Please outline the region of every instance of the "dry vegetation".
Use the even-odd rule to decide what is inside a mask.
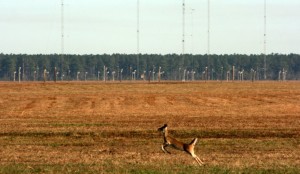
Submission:
[[[74,83],[7,83],[1,82],[0,87],[0,173],[172,173],[273,173],[300,173],[300,82],[221,83],[217,82],[205,83],[144,83]],[[170,149],[172,154],[164,154],[160,148],[162,137],[156,130],[164,123],[169,123],[170,134],[183,141],[190,142],[192,138],[198,137],[199,141],[196,146],[196,154],[207,164],[203,167],[198,167],[195,161],[189,156],[183,152]]]

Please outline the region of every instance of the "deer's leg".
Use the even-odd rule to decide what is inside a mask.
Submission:
[[[194,157],[193,155],[194,158],[201,167],[204,163],[199,157],[195,155]]]
[[[167,144],[163,144],[162,146],[162,150],[166,153],[172,154],[164,148],[167,147],[169,145]]]

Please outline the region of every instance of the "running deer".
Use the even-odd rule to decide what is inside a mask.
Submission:
[[[162,146],[161,146],[163,151],[166,153],[172,154],[164,148],[170,146],[178,150],[181,150],[186,152],[192,156],[201,167],[204,164],[196,154],[195,155],[194,148],[197,141],[197,138],[195,138],[188,144],[183,143],[168,135],[167,124],[166,124],[160,128],[158,128],[158,131],[162,132],[164,137],[164,142]]]

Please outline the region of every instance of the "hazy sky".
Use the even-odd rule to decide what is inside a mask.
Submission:
[[[86,54],[137,53],[137,0],[64,0],[65,5],[64,12],[65,42],[64,46],[66,54]],[[24,53],[28,54],[53,53],[61,53],[61,0],[0,0],[0,53]],[[264,52],[264,0],[210,0],[211,21],[210,48],[210,54],[231,54],[235,53],[248,54],[260,54]],[[177,53],[182,53],[182,0],[140,0],[140,53],[158,53],[162,54]],[[267,0],[267,53],[295,53],[300,54],[300,0]],[[207,54],[207,0],[186,0],[186,40],[185,53]]]

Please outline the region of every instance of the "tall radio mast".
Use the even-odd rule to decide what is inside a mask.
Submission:
[[[207,50],[208,48],[207,53],[208,57],[207,58],[207,65],[209,68],[210,60],[210,0],[206,1],[208,2],[208,15],[207,13],[208,17],[208,27],[207,32],[208,36],[206,37],[208,37],[207,40],[208,38],[207,43]]]
[[[184,66],[185,52],[185,0],[183,0],[182,9],[182,50],[183,64]]]
[[[140,47],[139,49],[140,45],[140,5],[139,0],[137,0],[137,76],[139,80],[139,61]]]
[[[64,62],[64,0],[61,0],[61,66],[60,71],[61,79],[63,79],[63,68],[64,64],[63,66]]]
[[[267,21],[266,23],[267,18],[266,14],[267,6],[266,8],[267,3],[266,5],[266,0],[264,0],[264,80],[268,79],[267,78],[266,71],[267,73],[266,60],[266,29]]]

